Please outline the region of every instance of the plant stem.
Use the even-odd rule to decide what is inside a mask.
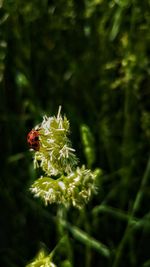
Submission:
[[[139,208],[141,203],[142,198],[144,191],[144,187],[146,186],[150,173],[150,159],[149,157],[146,169],[142,180],[141,183],[139,190],[136,195],[132,210],[131,214],[130,215],[126,229],[123,237],[119,245],[114,262],[112,266],[113,267],[118,267],[120,263],[123,251],[125,245],[127,240],[128,240],[129,235],[131,232],[133,228],[132,227],[132,219],[135,214]]]

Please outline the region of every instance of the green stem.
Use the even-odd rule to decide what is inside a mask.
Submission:
[[[50,255],[49,253],[51,260],[54,256],[54,254],[58,251],[56,250],[60,250],[59,249],[62,245],[62,244],[66,242],[67,238],[68,238],[66,234],[65,236],[62,237],[58,243],[51,252]]]
[[[142,180],[141,183],[139,190],[137,193],[130,216],[124,235],[119,245],[116,255],[116,257],[112,266],[113,267],[118,267],[120,263],[124,247],[133,228],[132,227],[132,218],[137,211],[140,207],[141,202],[144,191],[144,187],[146,186],[150,173],[150,159],[149,157],[146,169]]]
[[[99,205],[101,206],[96,206],[93,210],[92,212],[94,216],[95,215],[99,213],[106,213],[111,215],[117,218],[118,219],[122,220],[129,221],[130,218],[131,223],[135,225],[136,223],[140,221],[139,219],[133,216],[132,216],[128,213],[124,211],[120,210],[116,208],[105,205]]]
[[[88,246],[94,249],[100,253],[102,255],[107,258],[111,257],[110,256],[110,251],[108,247],[100,242],[101,241],[98,241],[94,238],[89,235],[85,232],[77,227],[72,225],[66,221],[62,220],[60,220],[60,222],[65,228],[71,232],[75,239],[79,241],[87,246]]]

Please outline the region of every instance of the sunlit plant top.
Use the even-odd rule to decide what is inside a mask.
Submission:
[[[75,149],[72,148],[71,142],[68,137],[70,130],[70,126],[69,122],[66,117],[61,115],[61,107],[59,107],[58,113],[56,117],[54,116],[50,117],[44,116],[41,124],[36,126],[28,135],[28,142],[30,146],[34,152],[34,158],[33,160],[35,168],[40,168],[43,170],[44,174],[31,185],[31,191],[36,197],[40,197],[44,200],[45,204],[52,203],[64,204],[67,207],[71,205],[81,209],[84,205],[88,202],[92,195],[95,191],[95,175],[92,171],[87,169],[83,166],[79,167],[77,158],[75,154]]]

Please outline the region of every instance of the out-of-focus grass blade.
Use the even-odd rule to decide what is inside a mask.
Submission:
[[[128,213],[124,211],[117,209],[116,208],[105,205],[98,205],[100,206],[96,206],[92,211],[93,215],[97,215],[99,213],[106,213],[111,215],[117,218],[118,219],[128,221],[130,220],[130,225],[134,226],[133,227],[133,229],[144,227],[148,230],[150,229],[150,213],[148,213],[141,219],[134,216],[132,216]]]
[[[60,220],[60,223],[71,232],[75,239],[79,241],[87,246],[88,246],[94,249],[100,253],[102,255],[107,258],[111,257],[110,256],[110,250],[107,246],[100,242],[95,239],[86,233],[82,230],[75,226],[74,226],[67,222],[63,220]]]
[[[142,227],[146,229],[148,231],[150,231],[150,212],[148,213],[141,219],[135,224],[134,228],[136,229],[137,228],[141,228]]]
[[[15,154],[9,157],[8,160],[9,163],[17,161],[25,157],[24,153],[19,153]]]
[[[143,267],[150,267],[150,258],[149,260],[145,262],[142,266]]]
[[[128,221],[130,218],[131,222],[131,223],[135,224],[140,220],[135,217],[131,217],[131,215],[130,214],[126,212],[113,207],[111,207],[107,205],[99,205],[95,207],[92,212],[94,216],[95,215],[99,213],[103,213],[101,212],[109,214],[117,218],[118,219],[124,220]]]

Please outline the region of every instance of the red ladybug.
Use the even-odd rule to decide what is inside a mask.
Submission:
[[[39,131],[38,130],[34,130],[34,129],[30,131],[27,136],[27,141],[29,145],[29,147],[35,150],[36,151],[38,151],[40,147],[39,135]]]

